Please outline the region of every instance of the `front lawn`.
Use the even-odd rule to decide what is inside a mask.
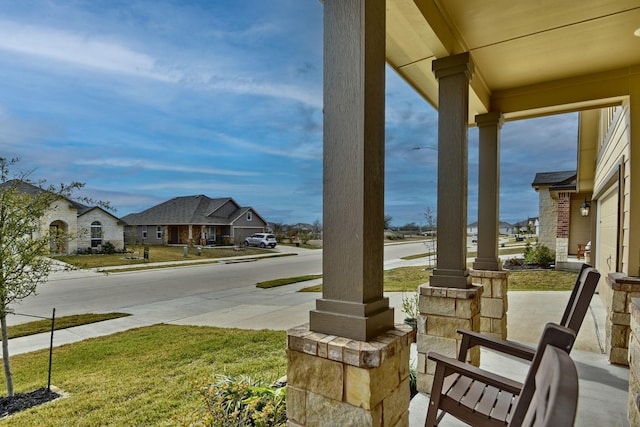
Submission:
[[[217,374],[246,375],[267,381],[272,381],[286,374],[285,331],[257,331],[190,326],[154,325],[67,345],[54,349],[52,383],[65,391],[69,396],[17,414],[0,422],[2,426],[82,426],[187,425],[201,417],[198,411],[201,405],[199,387],[211,383]],[[47,385],[48,349],[11,357],[16,393],[27,392]],[[4,388],[4,375],[0,375],[0,382]],[[3,387],[2,394],[7,395]]]
[[[557,290],[561,291],[573,289],[578,273],[552,270],[524,270],[522,271],[511,271],[509,275],[509,290],[516,291]],[[384,292],[408,292],[415,291],[419,285],[428,282],[433,270],[422,266],[416,266],[412,267],[402,267],[384,271]],[[300,292],[322,292],[322,284],[301,289]]]
[[[148,262],[165,262],[191,260],[203,260],[238,256],[241,255],[251,255],[271,253],[269,250],[256,248],[241,248],[239,251],[232,247],[205,247],[201,248],[199,256],[197,248],[192,247],[188,248],[188,253],[186,257],[184,255],[184,250],[182,246],[175,246],[149,245],[149,257],[148,261],[144,260],[144,251],[142,246],[136,246],[128,247],[129,253],[84,255],[61,256],[55,257],[56,259],[79,268],[96,268],[123,265],[137,265],[144,264]]]

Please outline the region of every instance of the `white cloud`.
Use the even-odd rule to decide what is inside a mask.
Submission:
[[[134,51],[122,45],[101,40],[93,36],[48,28],[25,25],[5,20],[0,20],[0,49],[51,60],[59,61],[76,66],[87,67],[104,71],[132,75],[164,81],[177,81],[180,76],[171,76],[165,73],[157,72],[155,59],[148,55]]]
[[[147,53],[135,51],[124,44],[108,41],[105,37],[24,24],[0,19],[0,49],[46,60],[51,60],[75,67],[86,67],[104,72],[137,77],[168,83],[179,84],[188,87],[241,94],[257,95],[290,100],[320,108],[322,104],[321,92],[293,84],[286,84],[268,80],[243,77],[245,70],[229,70],[221,75],[213,61],[206,61],[203,65],[201,57],[187,58],[182,57],[186,52],[175,52],[176,58],[171,58],[171,46],[166,52],[170,57],[161,59]],[[216,50],[212,46],[211,53]]]
[[[258,176],[262,174],[256,172],[235,170],[229,170],[213,168],[205,168],[188,165],[171,164],[147,160],[120,158],[104,158],[99,160],[80,160],[74,163],[78,165],[108,167],[125,168],[132,168],[150,171],[175,172],[183,172],[215,175],[236,176]]]

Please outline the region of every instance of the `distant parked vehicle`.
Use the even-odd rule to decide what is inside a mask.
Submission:
[[[471,243],[477,243],[478,241],[477,235],[474,234],[472,237],[471,241],[473,242]]]
[[[265,248],[267,247],[271,248],[275,248],[277,243],[276,240],[275,235],[266,233],[254,233],[254,234],[244,239],[244,246],[256,246],[261,248]]]

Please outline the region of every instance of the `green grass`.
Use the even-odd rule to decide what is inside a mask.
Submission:
[[[509,274],[509,291],[547,291],[549,290],[558,291],[572,290],[577,278],[577,273],[573,272],[569,272],[552,270],[542,270],[540,271],[514,271]]]
[[[403,267],[384,271],[384,292],[412,292],[416,291],[419,285],[428,282],[432,273],[432,269],[427,269],[423,266],[418,267]],[[298,292],[322,292],[322,285],[320,284],[302,289]]]
[[[520,254],[520,255],[524,253],[524,247],[519,245],[515,247],[507,247],[499,248],[499,254],[502,255]],[[406,260],[410,260],[422,258],[435,255],[435,253],[422,253],[420,254],[412,255],[400,258]],[[469,251],[467,254],[468,257],[473,257],[477,255],[477,251]]]
[[[197,255],[196,248],[189,248],[187,258],[184,255],[182,246],[155,246],[151,245],[149,248],[149,258],[148,262],[165,262],[191,260],[200,260],[213,259],[243,255],[253,255],[269,253],[272,252],[264,249],[252,248],[244,248],[238,251],[231,247],[201,248],[201,255]],[[138,259],[127,259],[132,256],[128,253],[126,258],[124,254],[100,255],[83,255],[61,256],[55,258],[61,261],[67,263],[79,268],[96,268],[123,265],[143,265],[147,263],[143,258],[143,246],[134,246],[127,249],[134,251],[133,255]]]
[[[518,291],[559,290],[571,290],[577,278],[577,273],[551,270],[536,271],[532,270],[530,271],[511,271],[509,277],[509,290]],[[402,267],[384,271],[384,292],[410,292],[415,291],[420,284],[427,283],[432,273],[432,269],[427,269],[423,266],[415,267]],[[322,284],[301,289],[299,292],[322,292]]]
[[[129,316],[129,313],[114,313],[94,314],[92,313],[66,316],[56,318],[54,324],[54,330],[60,330],[82,325],[89,324],[112,319]],[[10,339],[51,331],[51,320],[44,319],[11,326],[9,326],[7,331]]]
[[[269,382],[286,374],[285,331],[254,331],[190,326],[154,325],[59,347],[54,350],[52,384],[62,388],[69,396],[15,415],[0,422],[0,426],[138,426],[162,426],[187,425],[202,418],[198,412],[201,404],[199,386],[212,382],[216,374],[246,375]],[[47,382],[48,350],[11,357],[16,393],[29,391],[45,386]],[[4,376],[0,373],[0,382],[4,387]]]

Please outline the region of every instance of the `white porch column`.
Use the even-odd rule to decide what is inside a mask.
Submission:
[[[479,169],[478,188],[478,237],[477,256],[473,265],[474,270],[488,270],[497,271],[501,269],[498,254],[499,232],[499,197],[500,175],[500,132],[503,122],[502,114],[498,112],[489,112],[475,117],[479,130]]]
[[[469,83],[473,74],[473,64],[468,53],[464,53],[433,61],[433,71],[439,82],[438,133],[438,190],[437,223],[438,232],[437,249],[437,265],[430,282],[432,287],[468,288],[472,285],[466,263],[466,238],[468,175],[468,117]]]

